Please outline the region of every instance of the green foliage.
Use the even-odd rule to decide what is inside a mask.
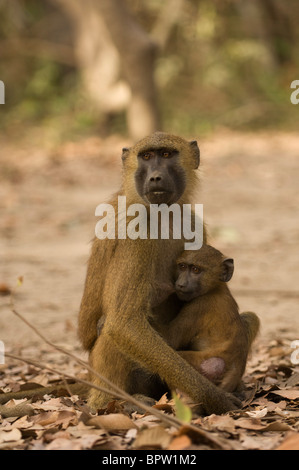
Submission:
[[[185,404],[182,400],[177,394],[173,392],[172,397],[174,401],[175,405],[175,411],[176,417],[180,420],[185,423],[190,423],[192,418],[192,412],[189,406]]]
[[[299,10],[298,2],[291,0],[290,11],[281,7],[280,16],[270,15],[266,8],[272,7],[274,14],[276,2],[243,2],[212,0],[195,0],[184,2],[178,22],[172,27],[165,46],[159,53],[155,74],[164,129],[187,135],[206,134],[218,126],[242,129],[277,126],[292,128],[298,118],[298,109],[290,103],[290,82],[298,78],[299,36],[297,25]],[[26,38],[53,44],[72,44],[72,28],[61,10],[50,1],[27,0],[28,2],[6,2],[7,9],[0,2],[0,78],[6,85],[6,106],[0,109],[0,124],[4,129],[35,124],[49,126],[56,137],[91,132],[126,132],[124,113],[106,116],[83,91],[80,72],[77,68],[58,61],[51,54],[29,53]],[[147,33],[152,30],[164,4],[156,0],[145,2],[138,0],[126,0]],[[12,47],[15,37],[20,41],[17,49]]]

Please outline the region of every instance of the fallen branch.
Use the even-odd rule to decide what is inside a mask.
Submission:
[[[30,328],[46,343],[51,347],[66,355],[71,358],[78,363],[84,366],[88,371],[96,376],[110,387],[112,388],[109,390],[103,387],[96,385],[91,382],[76,378],[67,374],[58,371],[59,374],[62,374],[69,378],[73,379],[79,382],[84,383],[90,387],[92,387],[111,395],[111,390],[112,390],[115,397],[128,401],[146,411],[147,412],[152,411],[152,408],[144,404],[111,382],[106,378],[100,374],[95,370],[85,361],[80,358],[74,354],[68,351],[64,348],[55,344],[49,340],[33,325],[22,315],[14,308],[12,294],[11,295],[11,308],[12,312]],[[43,366],[49,370],[52,370],[47,366]],[[182,422],[178,422],[176,423],[182,425]],[[41,368],[37,363],[34,364]],[[9,353],[5,355],[9,357]],[[17,356],[14,357],[17,359]]]

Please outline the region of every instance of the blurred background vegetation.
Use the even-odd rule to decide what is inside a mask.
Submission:
[[[0,107],[0,131],[11,137],[25,135],[29,129],[46,129],[48,137],[56,141],[95,133],[101,136],[117,133],[135,138],[139,138],[157,128],[184,135],[195,135],[208,133],[220,127],[245,130],[272,128],[293,130],[298,124],[298,108],[290,103],[290,83],[299,77],[299,0],[176,0],[26,0],[0,0],[0,78],[6,85],[6,105]]]

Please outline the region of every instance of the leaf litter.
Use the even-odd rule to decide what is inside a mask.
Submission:
[[[192,450],[209,449],[217,448],[243,450],[299,449],[299,365],[291,364],[289,342],[286,338],[265,343],[260,340],[255,346],[244,376],[244,405],[242,409],[222,415],[197,416],[191,413],[192,405],[185,402],[185,397],[178,391],[172,398],[165,395],[153,406],[166,416],[175,416],[182,419],[181,426],[178,428],[149,413],[129,412],[121,400],[113,400],[96,414],[91,412],[84,397],[68,394],[68,384],[55,373],[40,370],[28,364],[16,364],[14,360],[0,368],[0,395],[9,391],[28,390],[39,386],[38,393],[30,399],[10,400],[4,406],[28,405],[29,413],[18,417],[0,417],[0,449],[76,450],[91,449],[107,450],[146,449]],[[69,357],[53,355],[48,350],[36,351],[36,355],[58,362],[60,369],[71,370],[77,376],[83,376],[82,367]],[[43,388],[51,384],[58,384],[51,394],[43,393]],[[211,441],[205,439],[196,429],[211,437]],[[26,357],[28,352],[23,347],[22,354]]]

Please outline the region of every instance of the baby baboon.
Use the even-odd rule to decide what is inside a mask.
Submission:
[[[165,329],[164,335],[171,346],[180,351],[180,355],[185,359],[197,370],[223,389],[231,392],[235,390],[239,384],[245,369],[249,348],[259,329],[259,320],[255,313],[249,312],[239,314],[238,307],[226,283],[231,279],[234,269],[233,259],[224,257],[222,253],[209,245],[203,245],[201,249],[196,251],[184,251],[177,261],[177,275],[175,286],[177,296],[186,303],[175,318]]]

